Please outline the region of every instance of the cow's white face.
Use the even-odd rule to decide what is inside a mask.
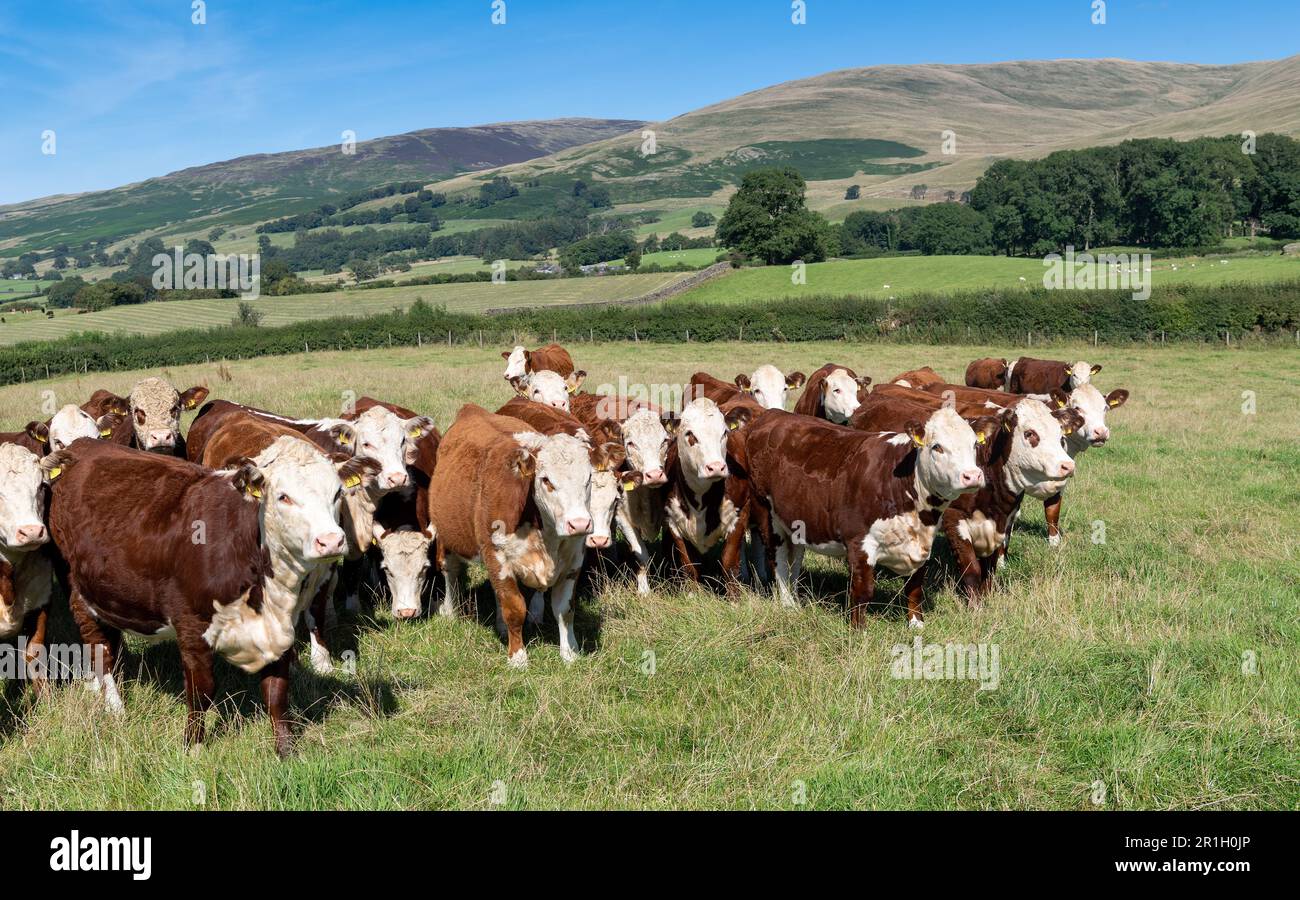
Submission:
[[[135,385],[128,397],[128,407],[137,446],[147,451],[169,453],[174,451],[180,436],[180,421],[182,410],[193,409],[208,396],[208,388],[194,387],[181,394],[165,380],[155,377],[142,380]]]
[[[688,478],[697,483],[715,481],[729,474],[726,458],[728,428],[722,410],[711,400],[702,397],[687,405],[682,412],[677,431],[677,448],[679,464]]]
[[[50,456],[40,460],[35,454],[16,444],[0,444],[0,547],[10,551],[28,551],[48,542],[48,532],[42,520],[42,488],[49,480]]]
[[[846,424],[859,405],[858,397],[859,383],[843,369],[835,369],[823,380],[823,403],[828,420],[837,424]]]
[[[373,406],[349,423],[353,429],[356,456],[373,458],[381,467],[374,484],[378,491],[384,493],[406,487],[410,480],[407,465],[416,458],[415,444],[432,430],[432,421],[422,415],[407,420],[400,418],[390,410],[380,406]],[[333,419],[320,425],[327,428],[336,423]]]
[[[591,507],[592,484],[594,472],[589,444],[565,433],[539,439],[535,433],[523,433],[515,437],[524,447],[535,448],[534,499],[548,529],[561,536],[585,535],[592,532],[593,522]]]
[[[1123,404],[1129,397],[1128,391],[1120,389],[1103,396],[1097,388],[1089,383],[1072,390],[1069,399],[1069,406],[1083,417],[1084,425],[1069,437],[1069,449],[1073,455],[1090,447],[1103,446],[1110,439],[1110,431],[1107,425],[1106,415],[1109,410]]]
[[[773,365],[763,365],[754,371],[745,384],[742,378],[737,378],[737,383],[749,391],[755,400],[766,409],[784,409],[786,404],[787,389],[797,388],[804,383],[803,373],[793,373],[787,377]]]
[[[287,436],[278,439],[252,460],[262,479],[254,488],[261,498],[263,536],[303,562],[317,562],[341,557],[346,549],[346,539],[339,522],[341,505],[345,492],[365,489],[374,476],[375,462],[358,458],[336,465],[306,441]]]
[[[1071,390],[1090,383],[1091,376],[1100,371],[1102,367],[1098,365],[1093,365],[1085,361],[1078,361],[1069,366],[1069,386]]]
[[[950,501],[961,494],[975,491],[984,486],[984,475],[976,460],[976,432],[956,411],[945,407],[934,411],[925,424],[918,449],[916,472],[921,491]]]
[[[50,450],[62,450],[74,441],[81,438],[99,439],[101,435],[100,425],[87,413],[75,405],[69,404],[62,407],[51,419],[48,426],[47,439]]]
[[[522,377],[527,373],[527,350],[522,346],[516,346],[506,355],[506,369],[504,373],[504,379],[509,380]]]
[[[611,546],[613,541],[613,520],[617,504],[622,496],[621,475],[617,471],[594,471],[591,484],[590,509],[592,520],[591,532],[586,539],[586,546],[597,549],[602,549]]]
[[[667,479],[665,467],[670,438],[658,415],[648,409],[640,409],[622,423],[623,441],[632,470],[642,473],[644,484],[650,486],[664,484]]]
[[[395,618],[406,619],[417,617],[421,610],[421,601],[431,568],[430,550],[434,539],[429,533],[419,530],[387,531],[376,523],[373,533],[381,555],[381,567],[391,596],[391,613]]]
[[[1045,403],[1028,397],[1014,406],[1016,420],[1012,435],[1012,443],[1006,467],[1007,474],[1014,484],[1022,490],[1029,486],[1068,479],[1074,474],[1075,465],[1066,448],[1067,432],[1072,433],[1078,423],[1077,417],[1064,411],[1052,412]],[[1063,424],[1062,417],[1071,420]]]
[[[521,394],[531,400],[566,412],[570,410],[569,385],[565,378],[557,373],[549,370],[528,374],[517,387]]]

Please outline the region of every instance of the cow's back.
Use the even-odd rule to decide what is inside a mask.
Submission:
[[[531,372],[542,371],[553,371],[566,378],[575,371],[575,365],[570,355],[566,349],[557,343],[551,343],[530,352],[528,361],[527,370]]]
[[[698,372],[691,375],[690,384],[693,389],[691,393],[693,399],[697,399],[702,395],[720,406],[744,393],[739,387],[716,378],[704,372]]]
[[[1069,363],[1057,360],[1045,360],[1026,357],[1020,357],[1011,368],[1006,387],[1008,392],[1019,394],[1046,394],[1056,389],[1069,391],[1070,387]]]

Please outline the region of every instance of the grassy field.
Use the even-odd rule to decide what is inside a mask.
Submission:
[[[431,304],[443,304],[450,310],[473,312],[498,307],[583,303],[637,298],[691,273],[659,273],[535,281],[402,286],[356,291],[335,291],[279,297],[261,297],[252,304],[265,314],[264,326],[281,325],[308,319],[368,315],[406,308],[419,297]],[[237,312],[238,300],[203,299],[120,306],[100,312],[79,315],[71,310],[59,310],[53,319],[46,319],[43,313],[7,314],[5,324],[0,325],[0,346],[26,341],[55,339],[79,332],[100,331],[108,333],[157,334],[184,328],[228,326]]]
[[[1102,362],[1101,387],[1131,389],[1131,402],[1111,415],[1112,443],[1086,455],[1064,505],[1064,546],[1046,547],[1041,504],[1028,502],[1007,569],[981,612],[970,612],[955,598],[944,548],[931,588],[925,642],[994,643],[1000,650],[1000,681],[993,691],[967,681],[906,681],[890,677],[894,650],[914,640],[896,606],[884,607],[863,632],[850,633],[836,606],[847,587],[842,565],[810,556],[809,603],[793,612],[749,591],[736,600],[658,580],[654,595],[639,599],[616,571],[581,590],[578,629],[585,655],[570,668],[561,664],[550,620],[532,646],[528,671],[512,671],[487,617],[397,623],[383,610],[357,621],[345,616],[332,642],[357,651],[357,676],[296,675],[292,703],[302,729],[296,757],[276,760],[254,680],[222,665],[208,743],[195,757],[181,751],[184,707],[175,647],[131,648],[126,661],[123,717],[109,717],[76,685],[35,704],[9,684],[0,707],[0,755],[6,762],[0,808],[193,807],[200,792],[206,808],[817,808],[1297,808],[1300,804],[1300,597],[1298,593],[1300,358],[1295,351],[1064,347],[1056,355]],[[381,396],[431,414],[444,429],[465,400],[494,407],[509,398],[497,349],[454,348],[268,358],[233,365],[228,382],[206,365],[164,372],[176,384],[208,383],[214,394],[292,413],[335,413],[345,391]],[[1018,354],[1020,348],[833,345],[604,345],[571,347],[593,387],[605,382],[674,383],[703,367],[724,378],[767,361],[807,372],[831,358],[879,379],[926,362],[953,376],[974,356]],[[1,429],[37,416],[47,388],[62,402],[83,400],[97,386],[124,392],[143,372],[0,387]],[[881,580],[880,597],[896,603],[901,579]],[[61,611],[53,639],[75,640]],[[479,609],[491,609],[490,592],[478,584]],[[1254,391],[1255,412],[1243,413],[1243,391]],[[1105,523],[1105,544],[1090,540],[1098,521]]]
[[[883,298],[989,288],[1040,287],[1045,270],[1041,260],[988,256],[919,256],[856,260],[837,260],[807,265],[805,284],[792,284],[792,268],[784,266],[745,269],[677,296],[672,302],[747,302],[788,297],[850,294]],[[1218,284],[1230,282],[1268,281],[1300,278],[1300,257],[1265,256],[1173,258],[1152,261],[1152,283],[1156,286],[1167,284]]]

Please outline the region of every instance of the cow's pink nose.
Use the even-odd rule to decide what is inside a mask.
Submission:
[[[974,487],[983,484],[983,471],[977,468],[964,471],[961,475],[961,483],[963,487]]]
[[[663,469],[659,468],[644,473],[644,481],[649,484],[662,484],[666,482],[666,475]]]
[[[567,411],[568,407],[567,403],[563,401],[552,401],[550,405],[555,408]]]
[[[46,527],[42,524],[35,524],[20,526],[16,531],[17,542],[20,545],[43,542],[46,535]]]
[[[1060,473],[1062,477],[1069,477],[1075,472],[1075,463],[1071,460],[1066,460],[1060,463]]]
[[[385,477],[385,486],[391,489],[404,486],[408,481],[408,476],[406,472],[402,471],[389,472]]]
[[[416,617],[419,611],[420,610],[412,608],[410,609],[397,609],[393,610],[394,617],[400,619],[410,619]]]
[[[602,549],[607,548],[610,544],[610,537],[606,535],[593,535],[586,537],[586,546],[595,549]]]
[[[566,530],[569,535],[588,534],[591,530],[592,523],[590,517],[573,517],[566,520]]]
[[[316,556],[321,557],[337,556],[343,552],[344,538],[342,532],[335,532],[316,537],[313,543],[313,551]]]
[[[1108,428],[1102,427],[1093,429],[1092,440],[1095,443],[1104,443],[1109,439],[1110,433]]]
[[[164,431],[153,431],[149,433],[148,438],[151,446],[174,446],[174,433],[170,430]]]
[[[706,463],[704,469],[706,476],[712,477],[723,476],[727,474],[727,466],[725,461],[719,461]]]

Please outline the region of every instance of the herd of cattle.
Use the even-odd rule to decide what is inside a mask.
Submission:
[[[669,572],[699,582],[716,554],[728,589],[748,580],[792,604],[805,550],[846,559],[850,574],[848,617],[859,628],[873,595],[876,566],[905,576],[909,624],[921,627],[925,573],[937,532],[950,541],[967,601],[977,606],[1006,550],[1025,494],[1045,502],[1049,541],[1058,544],[1061,496],[1083,451],[1108,441],[1107,411],[1128,399],[1124,389],[1104,395],[1091,383],[1101,366],[1032,359],[975,361],[960,386],[923,367],[874,386],[845,365],[827,364],[808,377],[766,365],[730,383],[696,372],[677,411],[632,397],[585,393],[568,351],[555,345],[503,353],[514,397],[494,412],[467,403],[442,435],[427,415],[366,397],[338,418],[296,418],[220,399],[205,403],[183,437],[180,416],[208,399],[204,386],[179,392],[163,379],[146,378],[125,398],[103,391],[15,434],[0,434],[0,640],[23,639],[29,661],[41,652],[54,583],[59,583],[85,644],[104,655],[92,682],[115,712],[123,703],[113,677],[124,634],[177,641],[184,673],[188,745],[200,744],[214,689],[213,657],[259,674],[279,753],[289,752],[288,683],[297,637],[304,635],[314,669],[332,666],[324,638],[338,601],[355,610],[363,577],[381,570],[396,618],[416,617],[426,599],[444,616],[460,612],[465,563],[481,559],[496,599],[511,666],[526,666],[524,623],[540,623],[548,592],[564,661],[577,657],[573,594],[587,556],[626,544],[639,593],[648,593],[652,553],[666,540]],[[793,412],[785,412],[788,392],[803,387]]]

